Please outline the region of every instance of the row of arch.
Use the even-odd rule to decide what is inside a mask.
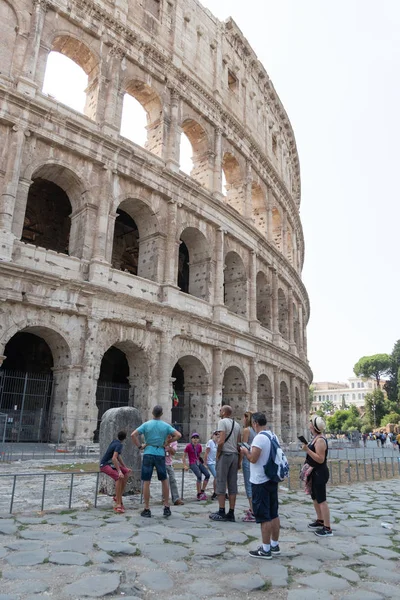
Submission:
[[[67,344],[53,331],[44,328],[30,327],[16,333],[7,343],[4,350],[5,359],[0,370],[0,378],[4,384],[0,387],[0,412],[13,415],[14,435],[18,430],[18,441],[32,441],[28,436],[33,433],[33,440],[46,438],[52,442],[62,426],[69,434],[73,428],[73,420],[87,418],[84,407],[72,411],[73,398],[63,397],[51,392],[51,385],[40,391],[39,376],[48,375],[48,381],[59,378],[70,359]],[[105,411],[118,406],[133,405],[139,409],[143,418],[149,417],[152,400],[151,385],[151,368],[146,352],[135,344],[120,342],[109,347],[102,357],[98,375],[94,381],[96,388],[96,407],[94,411],[86,404],[88,413],[92,412],[93,419],[89,421],[88,437],[97,436],[100,420]],[[176,426],[183,434],[185,439],[189,439],[191,431],[196,430],[205,438],[215,426],[218,415],[219,406],[213,406],[211,391],[211,376],[206,365],[198,356],[184,354],[175,362],[170,373],[173,393],[165,410],[165,418]],[[264,411],[271,423],[276,418],[274,402],[280,405],[280,429],[283,441],[288,442],[302,431],[302,405],[299,386],[294,387],[294,397],[290,398],[288,385],[283,379],[279,385],[279,398],[274,399],[273,386],[267,374],[259,374],[256,383],[256,406],[251,406],[249,384],[243,371],[237,365],[225,367],[222,376],[222,388],[221,405],[230,404],[238,420],[248,408]],[[13,378],[21,384],[7,385]],[[26,426],[28,413],[31,429]],[[66,418],[68,411],[72,415]],[[22,427],[18,419],[24,423]]]
[[[87,224],[80,225],[78,220],[69,217],[77,211],[72,205],[69,198],[80,194],[74,188],[75,175],[68,169],[49,164],[40,168],[32,175],[33,181],[28,190],[21,238],[23,242],[58,252],[80,257],[86,244],[84,240],[92,232],[85,231]],[[129,198],[122,201],[116,209],[114,220],[110,218],[110,227],[114,226],[112,244],[107,257],[113,268],[141,277],[155,281],[159,280],[158,262],[161,258],[162,235],[160,220],[150,205],[141,200]],[[213,243],[200,229],[191,226],[187,227],[183,228],[176,238],[177,258],[174,284],[183,292],[209,302],[213,301],[212,292],[213,281],[212,262],[214,258]],[[224,255],[223,282],[223,302],[229,311],[244,317],[249,317],[250,276],[242,256],[237,251],[227,250]],[[266,265],[264,270],[259,270],[256,275],[255,317],[266,329],[273,330],[274,306],[274,291],[271,276]],[[300,301],[291,301],[283,288],[279,287],[277,291],[277,322],[276,326],[284,339],[289,340],[289,320],[293,319],[294,341],[299,351],[301,346],[301,325],[299,313]],[[21,215],[15,215],[15,222],[21,222]],[[171,261],[174,257],[164,257]]]
[[[252,222],[262,235],[266,236],[285,256],[295,268],[301,269],[300,252],[295,223],[289,217],[282,204],[253,170],[242,154],[226,139],[216,132],[216,128],[193,109],[174,99],[166,86],[156,81],[138,67],[128,66],[122,53],[113,47],[107,56],[97,56],[92,48],[71,33],[54,33],[46,46],[40,48],[37,73],[30,73],[41,90],[45,81],[46,65],[54,55],[70,60],[84,73],[87,79],[85,90],[86,101],[83,111],[86,116],[102,125],[107,124],[121,132],[123,109],[127,99],[132,99],[140,106],[145,118],[146,139],[143,143],[146,150],[165,160],[171,168],[179,168],[182,136],[188,141],[192,154],[189,171],[191,178],[208,190],[224,197],[225,202]],[[12,66],[11,43],[6,41],[4,75],[10,75]],[[16,18],[11,8],[4,0],[0,0],[1,11],[11,24]],[[140,129],[138,117],[130,118],[132,135],[128,134],[137,143],[141,143],[135,134]],[[65,104],[70,104],[70,100],[64,98]],[[69,78],[65,69],[64,80]],[[46,24],[42,24],[47,37]]]

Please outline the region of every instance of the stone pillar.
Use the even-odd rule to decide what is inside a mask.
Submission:
[[[219,419],[219,411],[222,403],[223,387],[223,375],[222,366],[223,352],[221,348],[215,347],[213,350],[212,377],[212,419],[213,427],[216,427]]]
[[[276,268],[271,268],[271,274],[272,296],[272,332],[275,337],[275,341],[280,339],[281,335],[279,329],[279,316],[278,293],[278,277]]]
[[[100,124],[103,120],[103,130],[107,133],[112,134],[119,133],[122,108],[122,98],[120,98],[119,86],[121,70],[121,64],[125,57],[125,52],[118,46],[113,46],[110,51],[109,56],[109,61],[107,71],[102,78],[101,88],[96,119]]]
[[[86,260],[90,260],[93,254],[93,231],[95,228],[97,213],[97,205],[90,203],[86,203],[81,207],[70,215],[71,226],[70,231],[69,249],[70,255]]]
[[[297,422],[296,403],[295,386],[296,388],[295,381],[295,377],[291,375],[290,380],[290,407],[291,411],[290,418],[290,441],[297,441],[297,435],[302,432],[297,432]]]
[[[268,204],[267,209],[267,240],[271,243],[273,243],[273,221],[272,208],[273,207]],[[270,192],[267,194],[270,195]]]
[[[298,307],[299,319],[299,353],[300,357],[302,360],[306,360],[306,355],[304,349],[304,329],[303,312],[303,308],[301,304],[300,303]]]
[[[258,397],[257,380],[258,382],[257,375],[257,367],[258,363],[257,359],[253,357],[250,363],[250,405],[249,409],[253,412],[258,411]]]
[[[46,12],[48,7],[48,0],[33,0],[33,6],[30,23],[30,27],[25,54],[24,59],[22,73],[18,80],[17,87],[18,91],[22,93],[26,96],[34,97],[38,86],[35,80],[38,57]]]
[[[288,317],[289,335],[289,339],[290,349],[292,352],[297,353],[297,349],[295,344],[294,333],[294,323],[293,300],[293,292],[292,288],[289,288],[288,293]]]
[[[114,174],[112,169],[105,166],[102,181],[101,189],[99,192],[99,201],[96,226],[93,245],[93,255],[89,271],[89,280],[92,281],[103,277],[109,273],[110,263],[106,260],[107,252],[107,244],[109,229],[109,215],[113,197]]]
[[[287,258],[287,228],[288,230],[287,223],[287,216],[286,212],[283,213],[282,232],[282,238],[281,251],[285,258]]]
[[[10,261],[12,255],[13,245],[15,237],[13,234],[13,220],[21,165],[25,140],[30,134],[27,130],[19,126],[14,125],[9,135],[7,146],[7,160],[3,187],[0,199],[0,234],[1,238],[0,249],[0,259],[6,261]]]
[[[167,230],[165,242],[164,267],[164,283],[167,284],[176,286],[177,280],[177,272],[176,249],[177,242],[176,238],[177,220],[177,203],[173,200],[169,200],[167,207]]]
[[[273,416],[274,432],[281,440],[281,411],[280,388],[280,371],[278,367],[274,367],[273,370]]]
[[[81,365],[63,366],[53,368],[53,384],[51,418],[50,429],[50,438],[52,442],[60,442],[65,443],[76,439],[77,420],[79,416],[78,390],[80,389],[80,381]]]
[[[167,148],[166,166],[172,170],[178,172],[180,165],[180,133],[181,133],[179,125],[180,97],[176,89],[170,89],[170,111],[169,126]]]
[[[214,161],[213,176],[213,193],[219,200],[223,201],[222,184],[222,133],[221,129],[217,127],[215,130],[214,145]]]
[[[302,382],[300,387],[301,399],[301,421],[303,429],[303,432],[305,436],[309,435],[308,426],[309,409],[308,394],[309,386],[304,382]]]
[[[158,397],[157,399],[150,408],[150,412],[155,404],[160,404],[163,408],[163,420],[171,423],[172,395],[172,381],[171,376],[173,365],[171,365],[171,336],[169,331],[163,331],[161,335],[160,345],[158,378],[159,380]]]
[[[257,287],[256,283],[257,271],[257,254],[253,249],[250,253],[250,269],[249,292],[249,311],[248,311],[250,323],[257,321]]]
[[[214,306],[220,306],[224,305],[224,233],[224,229],[220,228],[216,230],[215,251],[215,266],[214,289]]]
[[[250,160],[246,160],[246,172],[245,183],[244,206],[244,216],[247,221],[253,222],[252,199],[252,180],[253,182],[252,174],[252,165]]]

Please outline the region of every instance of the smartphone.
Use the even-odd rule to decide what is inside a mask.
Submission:
[[[239,446],[243,447],[242,446],[246,448],[246,449],[250,451],[251,447],[250,445],[244,442],[241,442],[240,441]]]
[[[304,444],[308,445],[308,442],[304,436],[298,436],[298,439]]]

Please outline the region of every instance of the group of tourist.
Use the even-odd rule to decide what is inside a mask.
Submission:
[[[183,457],[183,468],[191,470],[196,478],[197,500],[206,500],[206,489],[212,474],[214,489],[212,499],[218,499],[218,510],[208,515],[212,521],[235,522],[235,508],[238,489],[238,470],[242,468],[249,507],[242,521],[260,523],[262,543],[256,550],[250,551],[251,557],[269,559],[280,554],[279,540],[280,524],[278,509],[278,482],[267,477],[265,468],[270,456],[272,447],[279,443],[277,437],[268,429],[266,415],[261,412],[245,412],[243,419],[243,430],[233,417],[231,406],[225,405],[220,408],[220,420],[207,445],[204,456],[199,434],[195,432],[191,434],[191,442],[185,446]],[[131,435],[132,441],[143,453],[141,476],[143,487],[144,508],[141,513],[142,517],[151,517],[150,503],[150,484],[154,469],[161,484],[164,506],[163,515],[168,518],[171,514],[169,503],[169,487],[174,505],[184,504],[178,492],[172,461],[181,433],[162,420],[162,407],[157,405],[152,412],[153,418],[134,430]],[[326,496],[326,485],[330,475],[327,464],[328,442],[324,435],[325,423],[321,417],[315,416],[310,421],[311,442],[302,444],[302,450],[307,454],[302,472],[306,492],[311,494],[317,519],[307,526],[319,537],[333,536]],[[124,464],[121,454],[126,432],[120,430],[116,440],[112,441],[100,462],[100,471],[116,480],[115,504],[114,509],[119,514],[125,511],[122,498],[131,470]],[[141,441],[140,436],[144,437],[145,443]]]

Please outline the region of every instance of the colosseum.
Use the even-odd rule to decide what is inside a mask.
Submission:
[[[161,403],[166,419],[181,429],[185,439],[193,429],[204,438],[215,427],[221,403],[230,403],[238,420],[246,409],[265,410],[275,432],[288,444],[307,428],[308,389],[312,376],[307,360],[306,329],[310,305],[301,277],[304,255],[304,242],[300,216],[300,177],[298,156],[292,127],[268,75],[234,20],[219,21],[196,0],[0,0],[0,133],[2,141],[0,155],[0,261],[2,303],[0,325],[0,432],[7,440],[88,443],[97,436],[99,419],[110,406],[134,405],[146,419],[155,403]],[[81,112],[45,92],[43,85],[49,58],[56,53],[74,61],[86,78],[86,103]],[[127,96],[139,103],[146,117],[147,141],[141,146],[120,133]],[[188,174],[181,167],[181,149],[184,138],[190,142],[193,166]]]

